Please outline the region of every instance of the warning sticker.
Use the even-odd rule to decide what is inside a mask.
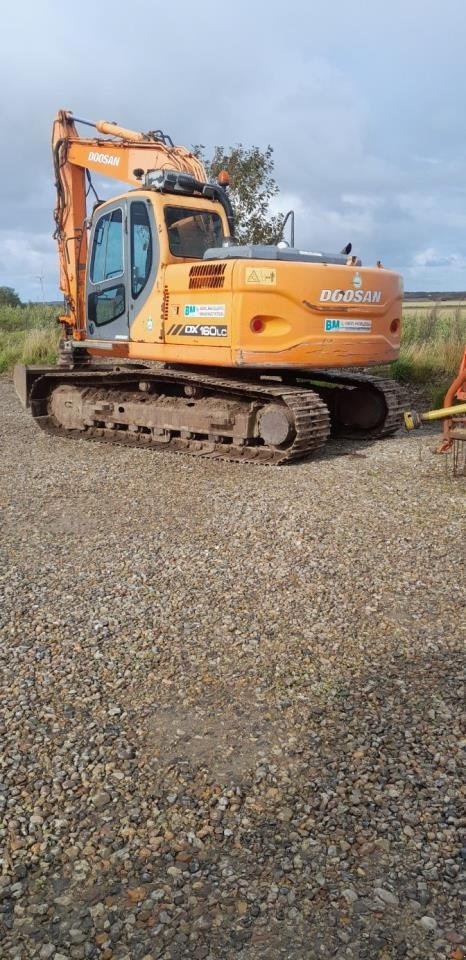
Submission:
[[[342,319],[326,318],[324,322],[324,328],[325,332],[370,332],[372,328],[372,321],[367,319]]]
[[[225,317],[225,304],[189,304],[184,306],[184,316],[186,317],[202,319],[219,318]]]
[[[245,283],[253,285],[257,284],[268,285],[276,285],[276,270],[272,268],[247,267],[245,271]]]

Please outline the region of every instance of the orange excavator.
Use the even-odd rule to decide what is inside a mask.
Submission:
[[[354,370],[398,358],[403,287],[400,276],[382,267],[367,268],[347,251],[333,255],[290,247],[281,237],[275,245],[239,245],[235,240],[235,227],[225,171],[216,183],[209,182],[200,159],[159,130],[143,134],[103,121],[94,124],[61,110],[53,125],[52,151],[57,195],[55,214],[61,285],[65,300],[58,364],[54,367],[16,367],[15,381],[18,394],[42,429],[54,434],[124,443],[236,460],[279,464],[307,456],[322,446],[329,436],[375,438],[394,434],[403,420],[394,382]],[[101,203],[93,187],[91,172],[131,185],[131,190]],[[77,125],[93,127],[93,137],[79,136]],[[96,198],[91,215],[87,208],[90,193]]]

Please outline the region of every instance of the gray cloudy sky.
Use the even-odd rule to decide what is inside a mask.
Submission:
[[[79,0],[74,4],[55,0],[10,2],[3,13],[0,40],[0,212],[0,283],[14,286],[26,300],[40,298],[39,276],[44,273],[46,297],[56,297],[57,263],[51,234],[54,197],[49,144],[52,118],[60,106],[91,119],[109,119],[139,130],[162,127],[179,143],[273,145],[281,209],[296,208],[298,245],[335,251],[350,239],[365,263],[381,260],[404,273],[406,289],[466,289],[466,6],[463,0],[391,0],[390,4],[373,0],[335,0],[325,3],[308,0],[203,0],[202,4],[161,0]]]

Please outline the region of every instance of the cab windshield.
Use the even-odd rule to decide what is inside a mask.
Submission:
[[[192,259],[202,259],[205,251],[210,247],[221,247],[224,239],[223,224],[219,215],[210,211],[196,210],[198,209],[165,206],[165,216],[170,252],[177,257]]]

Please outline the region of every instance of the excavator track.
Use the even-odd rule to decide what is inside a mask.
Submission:
[[[327,407],[330,415],[332,437],[351,440],[372,441],[391,436],[403,426],[403,416],[404,404],[397,384],[394,380],[350,371],[310,369],[299,369],[295,371],[269,368],[267,371],[255,369],[254,373],[259,383],[274,383],[297,388],[311,390],[318,394]],[[242,380],[244,374],[239,368],[229,370],[230,379]],[[183,369],[189,369],[190,375],[195,375],[195,367]],[[172,368],[180,371],[180,367]]]
[[[343,439],[372,441],[393,435],[403,425],[403,402],[396,383],[391,379],[353,373],[340,373],[332,371],[306,370],[286,378],[286,382],[301,386],[307,383],[318,394],[328,407],[331,419],[331,435]]]
[[[30,395],[31,413],[38,424],[48,434],[187,453],[210,458],[279,465],[308,457],[325,444],[330,433],[330,418],[326,404],[315,391],[306,386],[245,381],[193,372],[141,366],[106,370],[58,370],[46,373],[34,382]]]

